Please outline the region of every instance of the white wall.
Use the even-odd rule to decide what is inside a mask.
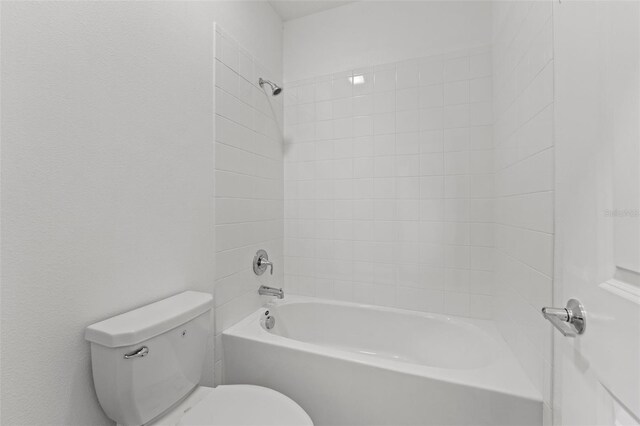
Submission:
[[[277,74],[281,72],[281,23],[268,4],[257,2],[52,3],[2,2],[2,368],[1,384],[2,424],[110,424],[97,403],[91,378],[89,346],[83,339],[83,329],[93,322],[188,289],[214,292],[214,242],[213,21],[217,21],[238,37],[241,44]],[[213,354],[208,359],[205,383],[212,383]]]
[[[493,235],[491,209],[493,193],[493,166],[491,116],[491,55],[487,47],[476,47],[490,38],[490,4],[477,3],[464,5],[447,3],[389,3],[367,2],[343,7],[285,23],[285,76],[315,77],[288,81],[285,102],[285,277],[287,289],[296,293],[420,310],[487,318],[492,316],[493,268]],[[349,44],[336,52],[334,43],[362,33],[371,35],[367,43]],[[364,77],[364,84],[352,85],[348,79],[355,75]],[[424,25],[431,20],[439,22],[438,26]],[[379,60],[403,60],[380,64]]]
[[[551,1],[538,2],[497,2],[494,6],[494,113],[496,208],[496,280],[498,288],[498,302],[496,317],[503,334],[531,380],[541,393],[545,404],[545,421],[550,422],[551,392],[551,326],[542,320],[539,311],[542,306],[552,306],[554,207],[553,71],[552,6]]]
[[[471,47],[488,45],[491,41],[491,2],[426,1],[422,2],[382,1],[368,1],[354,3],[286,22],[284,42],[284,81],[294,81],[356,68],[400,61],[409,58],[418,58]]]
[[[352,74],[365,79],[363,84],[352,86],[345,72],[289,84],[286,107],[285,167],[286,287],[295,293],[419,310],[485,318],[492,317],[493,298],[493,231],[491,209],[493,193],[493,164],[491,116],[491,54],[485,47],[385,65]]]
[[[273,97],[267,85],[264,90],[257,83],[259,77],[281,83],[281,73],[269,70],[218,25],[216,36],[216,95],[215,100],[216,116],[215,137],[216,177],[215,181],[216,207],[216,280],[215,288],[216,324],[216,383],[222,383],[222,349],[221,332],[263,305],[265,297],[258,296],[257,290],[261,284],[282,288],[284,272],[283,255],[283,174],[282,126],[283,96]],[[252,261],[258,249],[265,249],[274,265],[274,273],[257,276],[252,269]]]

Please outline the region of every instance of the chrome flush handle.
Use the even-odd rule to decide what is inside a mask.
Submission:
[[[541,311],[544,318],[550,321],[554,327],[560,331],[565,337],[575,337],[584,333],[586,326],[586,312],[580,302],[575,299],[570,299],[565,308],[543,307]]]
[[[135,358],[142,357],[146,356],[149,352],[149,351],[148,347],[144,346],[132,352],[131,352],[124,355],[124,359],[130,359]]]

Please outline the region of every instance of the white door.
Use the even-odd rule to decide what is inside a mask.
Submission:
[[[556,244],[554,301],[556,306],[563,306],[569,298],[580,299],[587,311],[586,332],[572,340],[554,331],[554,423],[563,425],[638,424],[640,417],[640,136],[640,32],[640,6],[638,2],[599,1],[595,2],[564,1],[554,3],[556,178]]]

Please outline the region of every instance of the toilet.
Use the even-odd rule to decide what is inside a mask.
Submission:
[[[105,413],[119,425],[130,426],[146,425],[227,426],[241,425],[246,426],[304,426],[313,424],[306,412],[290,398],[274,390],[254,385],[229,385],[212,388],[199,385],[203,370],[208,339],[211,331],[212,296],[205,293],[189,291],[88,326],[84,338],[90,342],[94,384],[98,399]]]

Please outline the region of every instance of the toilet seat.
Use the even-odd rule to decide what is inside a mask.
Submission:
[[[252,385],[227,385],[214,388],[199,387],[184,400],[160,418],[150,424],[154,426],[300,426],[313,426],[312,421],[305,411],[296,403],[285,395],[271,389]]]

